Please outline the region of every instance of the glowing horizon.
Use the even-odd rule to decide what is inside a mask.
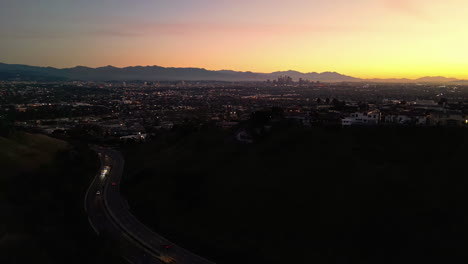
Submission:
[[[16,0],[1,4],[0,23],[10,26],[0,28],[0,62],[64,68],[79,65],[94,67],[109,65],[120,67],[154,65],[165,67],[191,67],[219,70],[266,72],[293,70],[303,72],[335,72],[359,78],[408,78],[413,79],[428,76],[442,76],[468,80],[468,36],[463,26],[468,24],[468,2],[460,0],[436,0],[429,2],[421,0],[307,0],[292,0],[287,3],[277,0],[240,0],[236,1],[220,0],[181,0],[177,1],[157,0],[142,0],[135,4],[125,0],[77,1],[48,0],[44,1]]]

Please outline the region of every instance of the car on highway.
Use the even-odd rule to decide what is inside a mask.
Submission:
[[[159,258],[163,263],[170,264],[175,264],[176,262],[174,258],[164,255],[160,256]]]
[[[160,246],[160,250],[165,251],[166,251],[172,248],[174,246],[170,244],[163,244],[161,245]]]
[[[111,168],[110,166],[104,166],[100,173],[101,178],[105,178],[108,174],[109,176],[109,172]]]

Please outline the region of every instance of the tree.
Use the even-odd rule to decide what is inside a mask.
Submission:
[[[13,129],[13,123],[11,121],[1,118],[0,119],[0,136],[6,137],[10,135],[12,133]]]
[[[446,105],[448,101],[446,98],[440,98],[439,103],[438,101],[438,105]]]
[[[360,111],[368,111],[369,109],[369,105],[366,103],[359,102],[358,105]]]

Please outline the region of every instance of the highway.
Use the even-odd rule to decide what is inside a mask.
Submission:
[[[97,234],[105,236],[115,241],[121,254],[129,263],[138,264],[148,263],[207,264],[215,264],[180,247],[154,232],[143,224],[134,216],[130,213],[128,205],[120,193],[120,182],[122,177],[124,165],[124,160],[120,152],[107,148],[97,147],[93,149],[98,153],[101,163],[100,170],[88,189],[85,199],[85,209],[87,213],[90,224]],[[166,249],[165,245],[170,245],[170,248]]]

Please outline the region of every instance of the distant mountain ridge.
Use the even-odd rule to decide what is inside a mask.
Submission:
[[[379,78],[373,79],[366,79],[362,81],[365,81],[377,82],[396,83],[445,83],[449,82],[462,81],[455,78],[449,78],[441,76],[427,76],[422,78],[414,79],[409,79],[405,78],[399,79],[395,78],[387,79],[377,79]]]
[[[93,68],[82,66],[61,69],[50,67],[42,67],[14,64],[8,64],[0,63],[0,80],[17,80],[15,79],[40,81],[47,80],[70,80],[93,81],[131,81],[135,80],[148,81],[257,81],[273,80],[285,75],[289,76],[296,80],[300,79],[325,82],[423,82],[436,82],[441,83],[459,81],[453,78],[447,78],[439,76],[435,77],[424,77],[416,80],[404,79],[362,79],[349,76],[334,72],[327,72],[319,73],[315,72],[303,73],[296,71],[280,71],[269,73],[257,73],[248,71],[246,72],[227,70],[212,71],[201,68],[178,68],[155,66],[134,66],[122,68],[111,66]]]

